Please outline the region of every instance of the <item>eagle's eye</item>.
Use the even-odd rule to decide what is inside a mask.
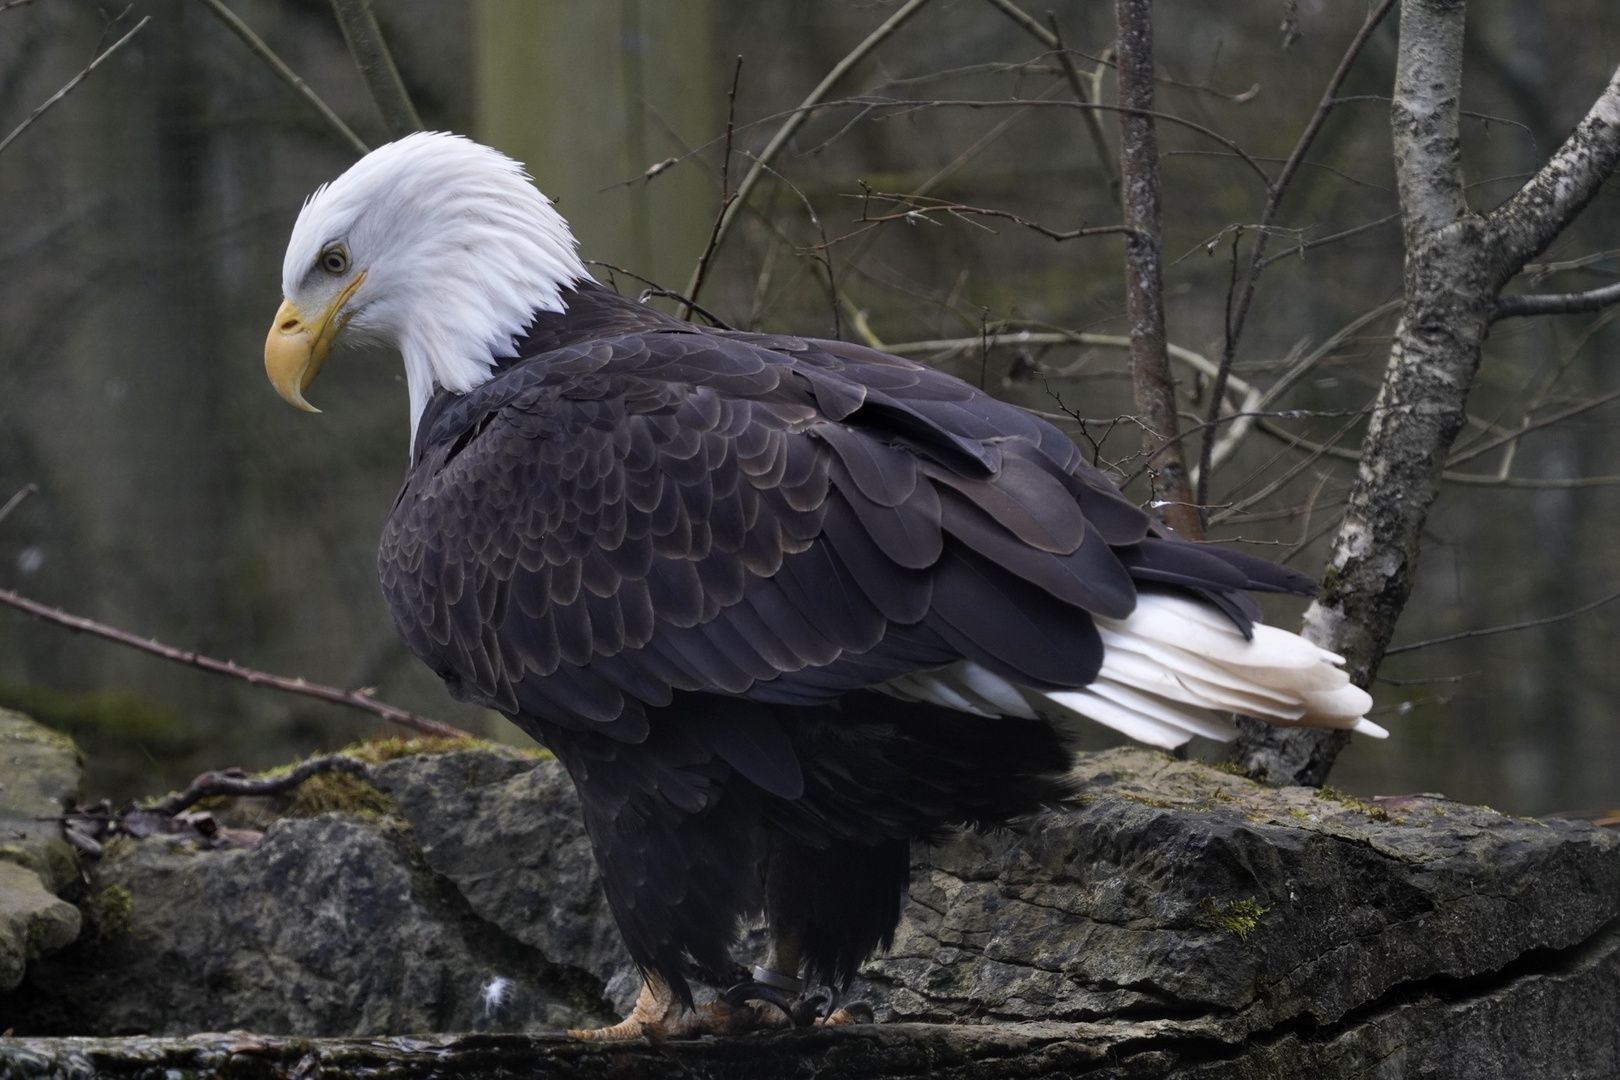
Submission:
[[[349,265],[349,258],[346,251],[341,247],[331,247],[322,252],[318,261],[322,269],[333,275],[341,275],[347,272]]]

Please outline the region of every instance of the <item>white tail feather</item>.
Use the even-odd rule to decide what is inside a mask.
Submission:
[[[1339,666],[1344,659],[1284,630],[1257,624],[1250,640],[1219,612],[1194,600],[1163,594],[1143,594],[1132,614],[1123,620],[1095,618],[1105,648],[1102,669],[1092,684],[1071,690],[1041,691],[1014,683],[970,661],[897,679],[876,688],[896,696],[987,716],[1043,717],[1067,728],[1082,716],[1151,745],[1175,749],[1198,735],[1227,742],[1236,736],[1236,728],[1223,714],[1233,711],[1279,725],[1346,729],[1381,739],[1389,733],[1365,717],[1372,700]]]

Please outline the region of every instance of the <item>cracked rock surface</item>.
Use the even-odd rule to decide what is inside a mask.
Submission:
[[[110,844],[80,901],[89,929],[73,947],[31,964],[26,983],[0,1000],[0,1025],[31,1036],[169,1035],[247,1029],[255,1036],[115,1039],[0,1038],[0,1076],[46,1075],[79,1062],[91,1075],[132,1076],[231,1065],[231,1075],[449,1075],[455,1068],[483,1075],[794,1076],[809,1062],[822,1077],[1151,1077],[1620,1076],[1620,836],[1582,823],[1514,818],[1429,795],[1366,803],[1324,790],[1275,788],[1151,751],[1121,748],[1082,760],[1083,798],[1015,829],[916,850],[912,894],[893,950],[869,962],[855,991],[890,1022],[873,1027],[756,1035],[667,1045],[586,1046],[539,1032],[605,1018],[635,981],[606,911],[567,778],[553,762],[486,747],[399,758],[372,769],[391,809],[367,819],[335,813],[276,821],[253,847],[209,851],[168,837]],[[402,1032],[485,1032],[404,1040]]]
[[[1370,804],[1309,788],[1274,789],[1201,765],[1134,748],[1087,756],[1079,766],[1085,793],[1078,808],[1042,815],[1018,836],[969,836],[918,854],[907,915],[892,951],[866,965],[864,992],[897,1020],[1089,1020],[1113,1017],[1175,1021],[1178,1029],[1233,1041],[1296,1019],[1326,1026],[1403,984],[1486,975],[1538,950],[1563,951],[1590,939],[1620,914],[1620,836],[1584,824],[1516,818],[1434,797],[1413,797]]]

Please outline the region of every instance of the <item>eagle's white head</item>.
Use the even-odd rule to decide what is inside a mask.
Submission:
[[[314,412],[303,396],[335,341],[378,343],[397,348],[403,356],[410,397],[413,442],[421,414],[437,386],[465,393],[488,379],[497,358],[515,355],[514,338],[538,310],[562,311],[561,290],[588,276],[568,226],[515,160],[456,134],[416,133],[374,150],[305,201],[283,261],[283,303],[266,341],[266,371],[278,392],[291,404]]]

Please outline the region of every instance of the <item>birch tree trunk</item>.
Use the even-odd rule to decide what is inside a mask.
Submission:
[[[1344,656],[1355,683],[1370,686],[1412,588],[1424,522],[1436,495],[1447,452],[1466,421],[1466,405],[1502,288],[1573,220],[1620,161],[1620,69],[1582,122],[1540,171],[1514,196],[1491,213],[1476,213],[1466,204],[1459,129],[1465,0],[1407,0],[1403,3],[1391,119],[1405,242],[1404,306],[1382,385],[1374,403],[1346,515],[1334,542],[1320,595],[1305,614],[1305,636]],[[1236,752],[1239,762],[1278,783],[1320,784],[1349,737],[1345,732],[1271,729],[1247,720]]]

